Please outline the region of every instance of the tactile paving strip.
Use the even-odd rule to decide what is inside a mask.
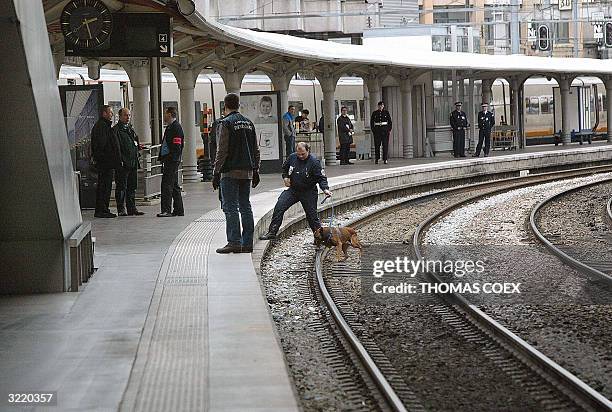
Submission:
[[[140,359],[142,366],[133,371],[121,410],[150,412],[159,411],[201,411],[207,409],[208,347],[207,269],[207,257],[214,234],[219,230],[224,230],[224,220],[218,220],[219,210],[208,213],[188,226],[175,244],[171,256],[167,256],[168,261],[158,279],[154,296],[159,296],[157,305],[152,305],[147,316],[145,330],[152,327],[150,334],[143,334],[138,353],[145,359]]]

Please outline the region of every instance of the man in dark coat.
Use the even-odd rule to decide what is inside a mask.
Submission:
[[[101,112],[101,117],[94,126],[91,133],[91,154],[97,170],[98,176],[96,199],[96,207],[94,216],[100,218],[114,218],[118,216],[110,212],[109,207],[114,169],[121,166],[120,154],[118,144],[111,128],[111,120],[113,116],[112,108],[107,105],[103,105]]]
[[[159,159],[162,163],[161,200],[161,213],[157,214],[157,217],[163,217],[184,216],[184,210],[181,192],[181,188],[178,183],[178,171],[181,160],[185,136],[181,125],[177,119],[177,110],[173,107],[168,107],[164,112],[163,116],[166,127],[163,137],[160,150]],[[174,203],[174,211],[172,208]]]
[[[370,127],[374,137],[375,155],[375,164],[378,164],[380,157],[380,147],[382,143],[382,157],[385,165],[388,163],[388,156],[389,136],[392,129],[392,120],[390,114],[385,108],[384,102],[380,101],[378,104],[378,109],[372,113],[370,121]]]
[[[461,110],[462,106],[462,102],[455,102],[455,110],[450,115],[450,125],[452,129],[453,141],[453,155],[455,158],[460,157],[465,157],[465,131],[469,126],[469,124],[466,113]]]
[[[119,109],[119,121],[113,128],[113,132],[117,139],[121,155],[121,166],[116,169],[116,184],[115,195],[118,213],[119,216],[139,216],[145,214],[136,208],[135,198],[135,194],[137,186],[139,159],[139,151],[140,147],[138,137],[129,122],[131,115],[130,110],[126,108]]]
[[[491,133],[492,129],[495,124],[495,118],[493,113],[488,110],[488,103],[481,103],[482,110],[478,114],[479,139],[474,157],[479,157],[481,149],[483,148],[483,140],[484,142],[484,155],[486,158],[489,154],[490,147]]]
[[[344,105],[341,109],[341,114],[337,120],[337,129],[339,138],[340,146],[340,165],[349,165],[354,163],[349,162],[350,146],[353,142],[354,127],[348,115],[348,109]]]

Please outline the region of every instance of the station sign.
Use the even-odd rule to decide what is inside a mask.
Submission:
[[[102,47],[92,48],[83,48],[66,43],[66,56],[95,57],[172,57],[173,51],[172,20],[170,16],[164,13],[112,13],[112,31],[109,39]]]
[[[603,27],[603,23],[596,23],[594,24],[593,25],[593,31],[594,39],[599,40],[600,40],[604,38]]]
[[[560,11],[571,10],[572,10],[572,0],[559,0],[558,5]]]
[[[527,38],[529,42],[533,42],[537,41],[538,36],[537,35],[537,26],[535,23],[529,22],[527,28]]]

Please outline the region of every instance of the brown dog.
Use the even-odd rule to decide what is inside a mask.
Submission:
[[[321,227],[314,232],[314,242],[317,247],[322,244],[329,248],[336,247],[337,260],[339,261],[348,259],[347,250],[349,246],[358,249],[361,257],[363,247],[358,238],[355,229],[348,227]],[[345,259],[341,259],[341,252],[343,253]]]

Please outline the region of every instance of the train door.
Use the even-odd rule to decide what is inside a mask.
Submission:
[[[579,112],[579,130],[588,129],[592,129],[591,116],[591,107],[592,103],[591,101],[592,93],[591,86],[582,86],[578,88],[579,92],[578,100],[579,102],[578,110]]]
[[[572,86],[570,89],[569,100],[568,104],[570,108],[569,112],[570,114],[568,121],[569,130],[580,131],[580,116],[581,112],[579,102],[580,87],[576,86]],[[554,132],[557,133],[562,130],[562,108],[560,90],[558,86],[553,86],[554,126]]]

